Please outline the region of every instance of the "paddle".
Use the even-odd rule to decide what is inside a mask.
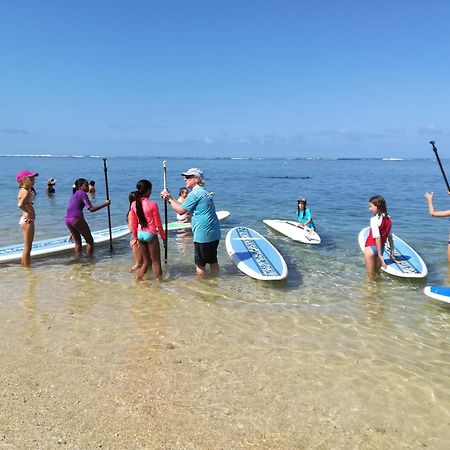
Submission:
[[[164,261],[166,265],[167,263],[168,251],[168,203],[166,199],[165,201],[165,229],[166,239],[164,242]],[[163,187],[164,191],[167,191],[166,168],[166,161],[163,161]]]
[[[435,145],[435,141],[431,140],[430,143],[431,144],[440,168],[446,184],[448,192],[449,192],[450,195],[450,188],[449,183],[446,176],[445,172],[438,154],[438,151]]]
[[[111,220],[110,205],[107,206],[108,216],[109,235],[110,245],[110,251],[112,252],[113,248],[112,243],[112,233]],[[109,199],[109,187],[108,182],[106,158],[103,158],[104,170],[105,181],[106,191],[106,197],[108,201]]]

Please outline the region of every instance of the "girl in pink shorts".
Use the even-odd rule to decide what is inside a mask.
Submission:
[[[35,230],[35,212],[33,206],[32,198],[34,190],[35,177],[39,174],[28,170],[20,170],[16,175],[16,180],[19,186],[18,199],[18,206],[22,211],[22,216],[19,222],[19,224],[22,230],[24,241],[24,246],[21,261],[22,266],[26,267],[30,266],[30,256]]]

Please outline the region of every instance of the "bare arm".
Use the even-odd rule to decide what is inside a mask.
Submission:
[[[428,204],[429,214],[434,217],[446,217],[450,216],[450,210],[444,211],[437,211],[434,209],[433,200],[433,192],[430,193],[426,192],[424,196],[427,200]]]
[[[95,212],[109,205],[110,205],[110,200],[106,200],[103,204],[99,205],[93,206],[90,208],[87,209],[91,212]]]

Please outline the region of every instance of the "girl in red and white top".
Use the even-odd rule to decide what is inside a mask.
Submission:
[[[391,259],[395,260],[394,255],[394,247],[391,232],[392,221],[387,212],[386,200],[381,196],[377,195],[370,198],[369,201],[369,211],[375,216],[370,219],[370,227],[369,234],[366,240],[364,252],[364,256],[367,273],[370,279],[374,279],[376,272],[382,267],[387,267],[383,257],[384,248],[386,240],[389,240]]]
[[[162,271],[160,255],[160,243],[157,235],[160,234],[164,242],[166,241],[166,236],[163,228],[157,203],[149,199],[152,191],[152,185],[150,181],[143,179],[136,184],[136,200],[132,203],[129,214],[129,228],[133,235],[133,238],[138,240],[143,260],[142,265],[139,270],[137,278],[142,279],[151,263],[156,278],[160,279],[162,275]]]

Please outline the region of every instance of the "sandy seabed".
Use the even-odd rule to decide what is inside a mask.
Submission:
[[[294,449],[354,449],[447,448],[450,438],[448,390],[443,398],[427,387],[427,377],[402,366],[393,367],[389,359],[381,360],[358,350],[357,335],[354,345],[338,343],[332,323],[308,325],[289,311],[279,310],[275,317],[261,314],[262,305],[227,304],[226,291],[210,299],[210,288],[190,279],[156,287],[147,282],[131,287],[112,281],[107,283],[96,281],[94,272],[86,276],[73,274],[64,281],[37,273],[23,287],[17,288],[17,276],[13,275],[4,283],[0,311],[2,315],[0,383],[1,388],[0,448],[23,449],[67,448],[74,449],[237,449],[241,448]],[[183,295],[188,286],[194,297]]]

